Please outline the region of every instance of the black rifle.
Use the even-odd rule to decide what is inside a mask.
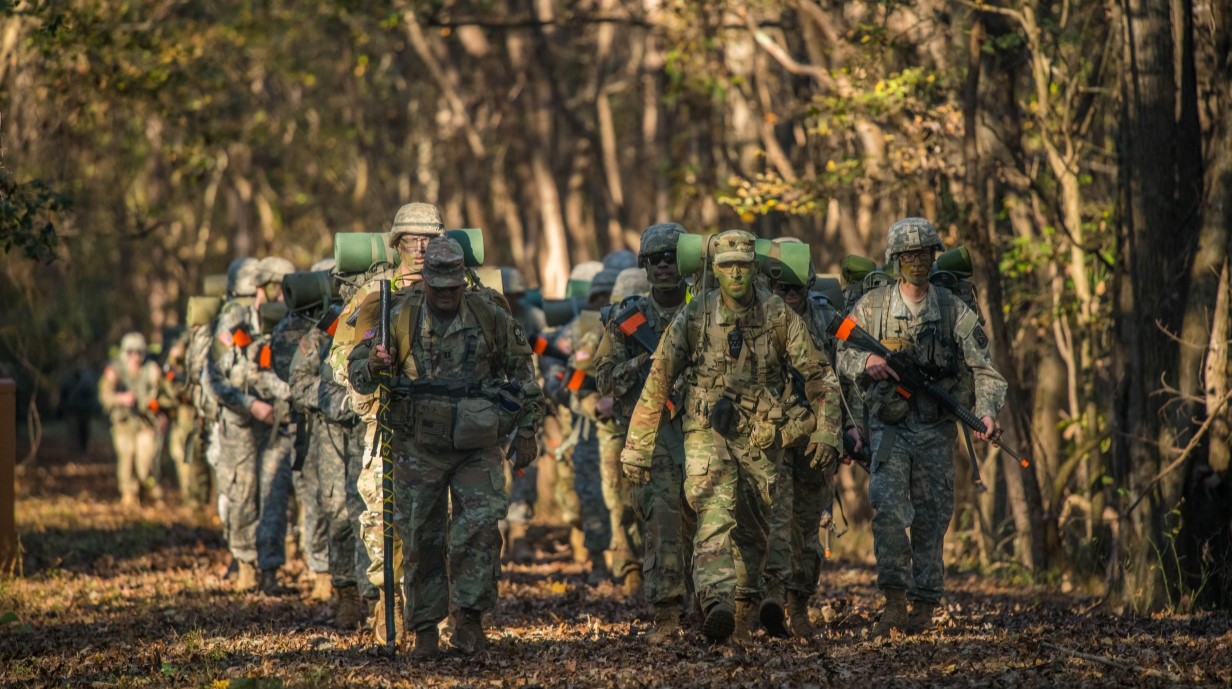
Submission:
[[[930,395],[967,427],[982,434],[989,432],[982,420],[960,403],[936,381],[922,372],[913,360],[900,352],[892,352],[857,323],[853,317],[849,316],[841,321],[835,320],[830,326],[830,334],[857,349],[881,356],[899,377],[897,392],[906,399],[917,393]],[[992,444],[1000,448],[1016,460],[1025,470],[1029,465],[1029,460],[1000,442],[1000,430],[988,440]],[[974,467],[975,461],[973,456],[972,461],[977,483],[979,483],[978,467]]]

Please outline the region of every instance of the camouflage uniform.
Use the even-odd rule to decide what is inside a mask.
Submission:
[[[269,337],[260,333],[260,322],[256,307],[234,300],[225,307],[214,328],[214,341],[206,373],[209,392],[221,407],[218,437],[217,477],[219,490],[226,496],[226,537],[233,556],[242,563],[255,563],[260,570],[271,571],[285,563],[285,537],[287,526],[287,507],[291,485],[291,468],[285,426],[289,419],[289,406],[279,409],[278,400],[289,400],[289,387],[264,363],[262,354],[269,342]],[[253,400],[265,401],[276,408],[274,426],[255,420],[250,409]]]
[[[652,368],[632,418],[623,464],[650,470],[664,407],[678,378],[683,377],[685,468],[684,486],[686,498],[697,514],[693,570],[696,593],[708,618],[703,628],[711,638],[724,638],[740,625],[741,608],[761,596],[768,535],[768,518],[782,463],[782,433],[791,428],[790,444],[812,433],[814,442],[838,448],[838,383],[832,371],[815,347],[804,324],[776,295],[750,285],[749,301],[737,310],[730,309],[718,289],[694,298],[671,322],[654,356]],[[731,230],[716,236],[715,264],[731,261],[753,265],[753,235]],[[730,438],[724,438],[711,424],[711,415],[722,398],[730,400],[735,409]],[[788,367],[800,371],[815,417],[794,401]],[[712,628],[711,618],[725,621]],[[735,599],[736,614],[729,607]]]
[[[618,463],[626,435],[620,435],[620,446],[614,449],[615,464],[605,474],[605,491],[625,493],[641,525],[638,540],[643,542],[644,556],[641,562],[646,597],[653,605],[681,604],[686,598],[695,517],[686,504],[683,493],[684,437],[681,417],[671,411],[662,415],[656,439],[649,480],[639,486],[630,486]],[[649,371],[650,351],[621,328],[631,318],[644,318],[652,340],[657,343],[682,307],[664,307],[651,296],[633,296],[619,301],[607,326],[595,363],[597,386],[602,393],[615,398],[617,416],[625,433]],[[612,469],[620,476],[618,483],[609,478]],[[609,456],[605,453],[605,469]]]
[[[906,591],[908,599],[929,605],[937,603],[943,592],[943,542],[953,511],[955,422],[928,395],[916,394],[908,402],[895,395],[893,382],[868,386],[865,368],[869,354],[839,343],[839,367],[842,375],[866,388],[865,405],[871,417],[869,423],[872,462],[869,495],[875,514],[872,525],[879,586],[884,591]],[[992,366],[987,337],[976,314],[945,288],[931,285],[917,313],[905,301],[898,283],[865,293],[852,312],[853,319],[891,349],[909,349],[917,361],[925,365],[935,357],[950,361],[950,371],[937,379],[961,401],[969,403],[973,394],[975,416],[995,418],[1005,400],[1006,381]],[[891,227],[890,247],[905,243],[904,234],[930,234],[934,246],[940,247],[930,223],[913,217]],[[900,417],[892,423],[882,419]]]
[[[120,359],[107,364],[99,383],[99,402],[110,418],[112,438],[117,459],[117,478],[120,495],[125,504],[135,504],[143,488],[152,499],[160,500],[159,474],[158,417],[162,375],[157,363],[143,360],[146,354],[145,339],[138,333],[129,333],[122,339]],[[141,355],[142,361],[134,372],[126,359],[130,352]],[[135,399],[132,405],[122,403],[118,396],[126,392],[134,393]]]
[[[305,464],[304,472],[313,471],[318,501],[327,526],[328,542],[328,567],[334,588],[357,586],[363,598],[377,598],[377,592],[366,575],[370,562],[357,530],[365,505],[359,493],[357,479],[364,459],[363,426],[352,408],[346,388],[336,382],[327,360],[332,338],[328,330],[337,317],[330,313],[320,325],[310,330],[301,339],[290,368],[290,385],[296,402],[311,419],[311,450],[315,455],[314,462]]]
[[[165,368],[164,386],[166,397],[175,403],[167,438],[168,451],[175,469],[181,494],[186,503],[195,507],[205,504],[210,495],[210,470],[205,461],[203,452],[189,452],[189,444],[198,441],[194,436],[201,422],[193,402],[195,383],[190,374],[189,358],[195,333],[191,328],[184,331],[169,348]]]
[[[501,541],[498,524],[508,508],[497,418],[532,433],[541,416],[541,393],[534,379],[531,350],[519,326],[506,313],[476,292],[463,292],[460,309],[453,317],[439,318],[429,308],[422,290],[408,293],[390,330],[395,371],[413,388],[408,397],[396,397],[391,406],[392,443],[395,471],[395,505],[399,506],[397,529],[413,558],[404,562],[409,588],[408,623],[419,633],[431,633],[453,606],[468,619],[496,605]],[[462,284],[462,250],[454,240],[440,237],[427,246],[424,277],[440,288]],[[350,379],[357,392],[373,395],[378,385],[368,365],[372,333],[350,354]],[[517,389],[523,406],[517,417],[506,418],[499,400],[493,398],[509,385]]]
[[[509,513],[505,519],[514,526],[509,533],[514,540],[524,537],[526,526],[534,514],[534,507],[538,497],[538,473],[536,464],[532,463],[521,472],[514,474],[507,464],[507,482],[511,488]],[[527,338],[532,339],[547,328],[545,316],[542,309],[522,299],[527,291],[523,276],[515,267],[501,267],[503,291],[510,304],[513,318],[518,322]]]

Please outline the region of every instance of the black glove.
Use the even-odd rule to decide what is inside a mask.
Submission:
[[[511,459],[514,470],[521,470],[532,464],[539,454],[537,438],[533,435],[522,435],[520,432],[513,441],[511,448]]]

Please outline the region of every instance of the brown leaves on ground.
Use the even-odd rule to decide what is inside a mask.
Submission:
[[[0,684],[7,686],[183,686],[260,689],[300,686],[454,687],[847,687],[943,685],[1024,687],[1096,685],[1103,686],[1227,685],[1232,682],[1232,635],[1226,615],[1200,615],[1134,619],[1107,615],[1090,602],[1036,588],[1013,588],[971,576],[950,576],[948,602],[927,634],[884,641],[865,640],[879,604],[871,570],[830,563],[811,611],[816,622],[831,621],[813,641],[768,639],[760,631],[746,647],[707,645],[691,619],[676,644],[648,648],[641,640],[651,615],[648,604],[623,600],[617,584],[587,587],[584,569],[566,557],[566,530],[545,525],[531,530],[540,558],[532,564],[505,567],[498,608],[486,619],[491,648],[474,658],[451,651],[427,666],[411,663],[406,649],[392,659],[373,649],[368,632],[344,632],[331,628],[329,607],[306,602],[310,584],[298,563],[284,570],[284,581],[295,584],[300,595],[275,598],[232,594],[224,577],[229,560],[214,520],[181,507],[122,512],[114,500],[110,465],[96,458],[90,461],[49,466],[19,480],[18,519],[24,551],[25,577],[0,581]]]

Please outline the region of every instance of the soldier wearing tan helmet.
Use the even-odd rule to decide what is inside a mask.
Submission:
[[[158,448],[161,372],[157,364],[146,360],[147,346],[144,336],[137,332],[124,334],[120,344],[119,358],[106,366],[99,384],[99,401],[111,420],[111,432],[117,459],[117,480],[123,507],[139,506],[141,494],[156,502],[161,502],[162,492],[159,485]]]

